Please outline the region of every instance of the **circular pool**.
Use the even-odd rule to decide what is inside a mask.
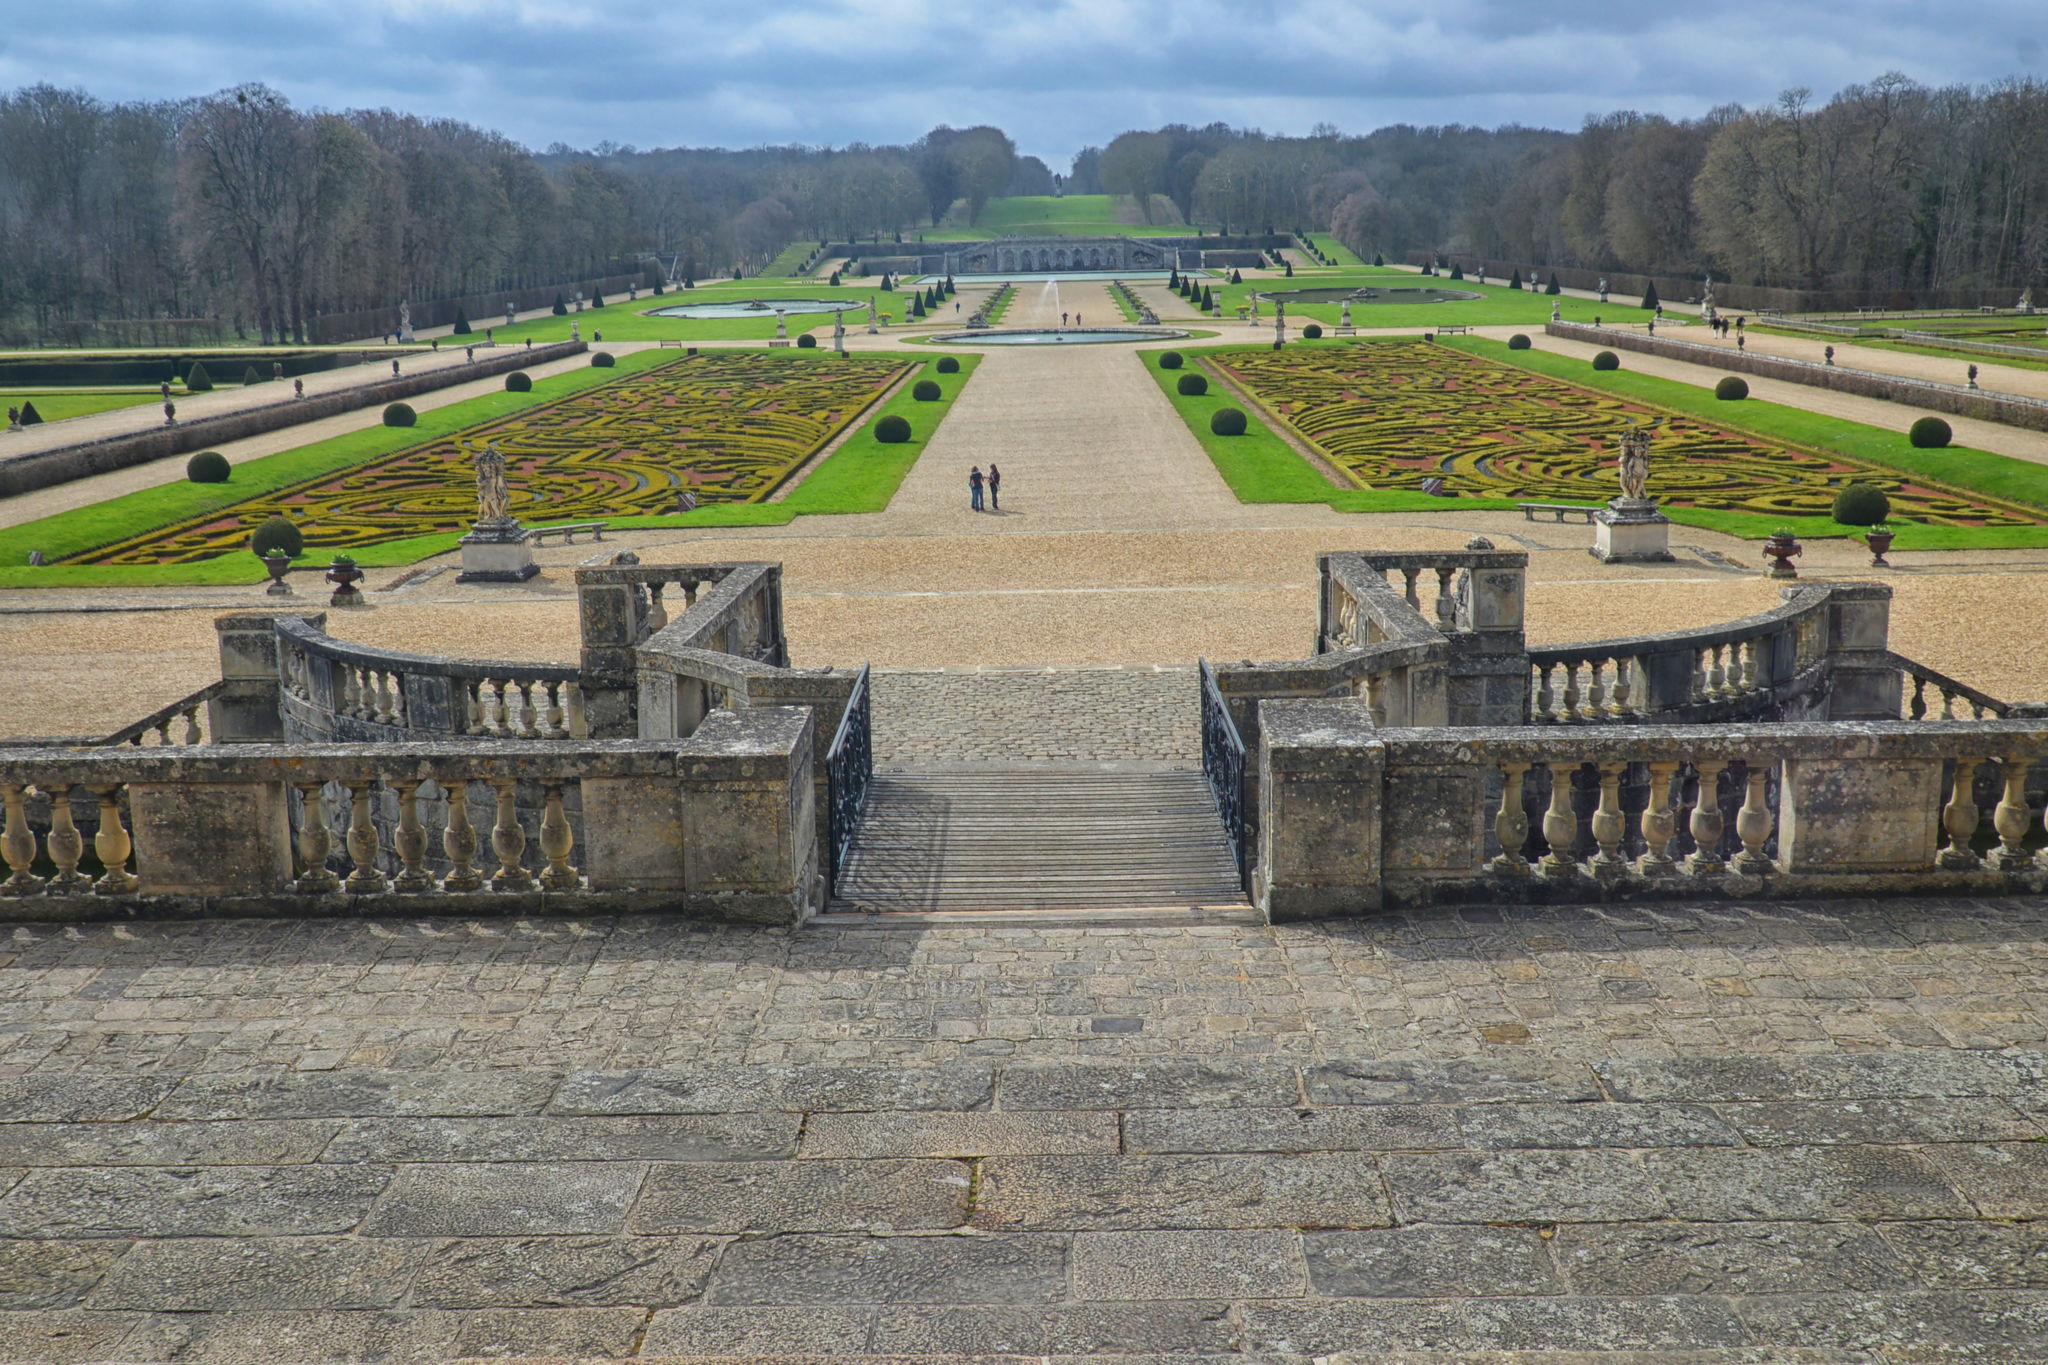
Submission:
[[[934,341],[957,344],[1006,345],[1028,345],[1125,343],[1188,337],[1189,332],[1172,329],[1097,328],[1075,329],[1033,329],[972,331],[953,333],[935,337]]]
[[[696,302],[672,305],[645,311],[647,316],[701,319],[772,318],[778,310],[786,314],[808,314],[842,312],[865,308],[866,300],[836,299],[757,299]]]
[[[1263,301],[1293,304],[1327,304],[1348,302],[1359,305],[1423,304],[1479,300],[1485,295],[1464,290],[1433,288],[1328,287],[1258,293],[1257,297]]]

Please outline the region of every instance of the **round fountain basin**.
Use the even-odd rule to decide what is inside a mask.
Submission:
[[[933,340],[956,344],[1027,346],[1032,345],[1078,345],[1126,343],[1183,338],[1191,334],[1185,331],[1165,328],[1069,328],[1065,329],[1035,329],[989,330],[958,332],[938,336]]]
[[[646,311],[647,316],[705,319],[760,318],[772,319],[778,310],[786,314],[809,314],[842,312],[865,308],[866,300],[790,299],[755,299],[696,302],[666,306]]]

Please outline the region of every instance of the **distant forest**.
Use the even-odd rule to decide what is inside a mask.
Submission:
[[[587,279],[652,252],[697,278],[762,269],[792,242],[914,235],[939,221],[971,224],[991,197],[1064,192],[1126,194],[1151,212],[1157,195],[1206,231],[1326,230],[1365,257],[1424,249],[1542,266],[1727,279],[1738,283],[1880,295],[1902,289],[2020,288],[2041,283],[2048,263],[2048,83],[2026,77],[1979,88],[1930,89],[1893,73],[1819,103],[1799,89],[1760,109],[1726,106],[1689,122],[1627,111],[1590,118],[1579,131],[1394,126],[1352,137],[1324,124],[1302,138],[1213,125],[1124,132],[1057,173],[996,128],[936,128],[907,145],[728,149],[553,146],[538,154],[484,128],[386,110],[303,111],[262,85],[179,102],[110,104],[79,91],[37,86],[0,95],[0,341],[88,339],[96,320],[207,317],[261,341],[302,340],[316,315]]]

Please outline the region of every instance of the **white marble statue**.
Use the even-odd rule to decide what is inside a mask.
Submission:
[[[474,454],[478,507],[477,522],[481,524],[500,524],[510,520],[509,507],[509,492],[504,458],[493,442],[485,442],[481,451]]]

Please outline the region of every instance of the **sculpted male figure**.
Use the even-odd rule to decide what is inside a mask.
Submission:
[[[493,443],[486,442],[482,450],[474,455],[478,506],[477,523],[504,523],[509,520],[509,492],[504,458]]]

